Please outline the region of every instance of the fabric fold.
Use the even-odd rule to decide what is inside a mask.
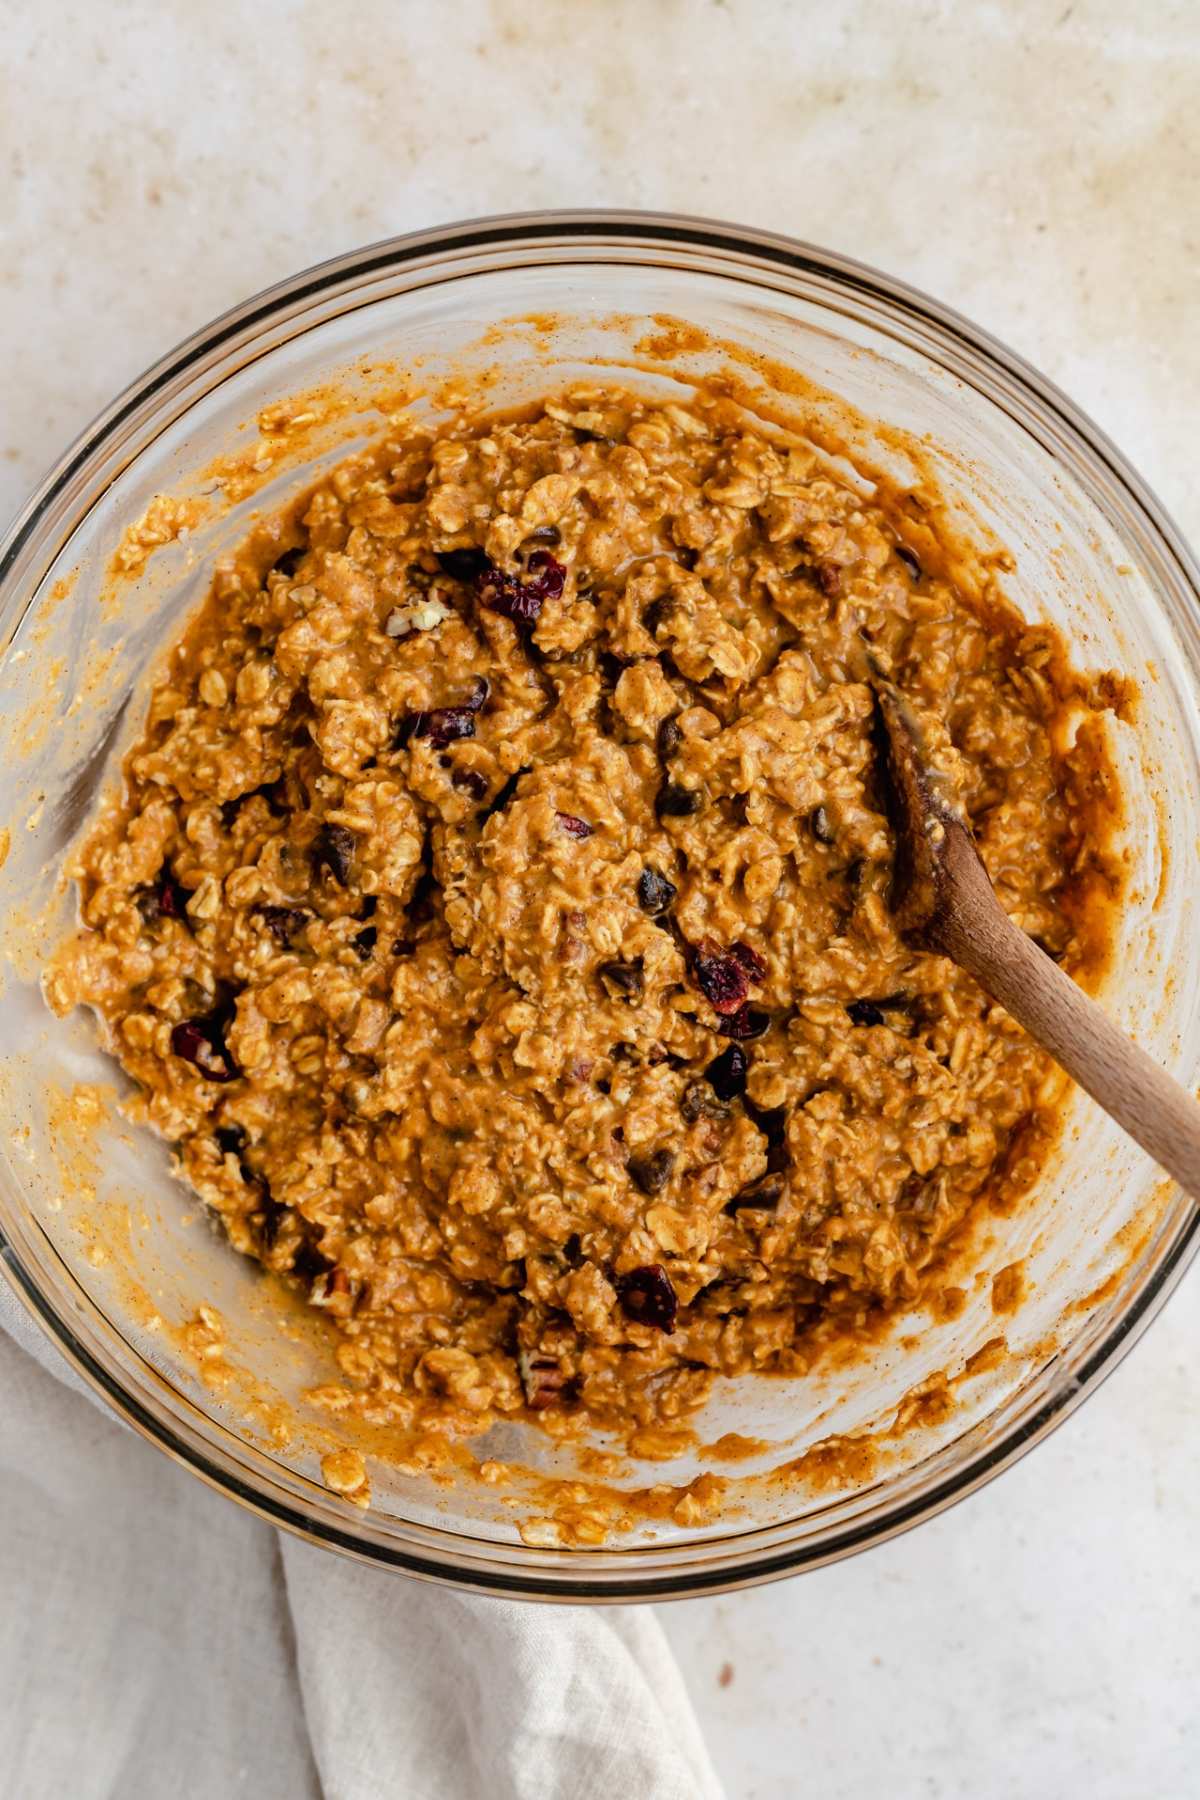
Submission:
[[[213,1493],[118,1423],[50,1345],[0,1280],[0,1579],[8,1602],[0,1649],[5,1787],[25,1800],[155,1800],[168,1791],[192,1800],[283,1794],[298,1800],[600,1800],[720,1800],[721,1792],[674,1658],[650,1608],[555,1607],[468,1595],[370,1568],[280,1533]]]

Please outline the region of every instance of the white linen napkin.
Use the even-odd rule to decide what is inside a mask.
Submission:
[[[5,1792],[26,1800],[228,1800],[241,1794],[264,1800],[516,1800],[720,1800],[721,1792],[666,1639],[650,1609],[552,1607],[467,1596],[363,1566],[277,1532],[208,1489],[115,1421],[36,1328],[0,1278],[0,1581],[5,1603],[0,1642],[0,1746]]]

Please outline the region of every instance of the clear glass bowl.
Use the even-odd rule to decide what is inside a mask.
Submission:
[[[1135,723],[1111,728],[1126,790],[1129,891],[1104,1004],[1184,1081],[1196,1085],[1200,1061],[1200,621],[1195,564],[1152,494],[1095,427],[1034,371],[974,327],[905,286],[832,254],[766,234],[686,218],[590,213],[485,220],[379,244],[304,273],[224,316],[147,373],[64,455],[11,530],[0,554],[0,777],[12,846],[0,872],[4,933],[0,1021],[5,1131],[0,1148],[0,1260],[17,1291],[68,1357],[129,1422],[216,1487],[277,1523],[364,1559],[470,1588],[575,1601],[682,1595],[746,1584],[832,1560],[907,1528],[978,1487],[1038,1441],[1097,1385],[1158,1311],[1197,1247],[1196,1213],[1081,1095],[1038,1190],[1014,1218],[994,1218],[974,1249],[979,1272],[958,1318],[908,1317],[865,1362],[798,1381],[725,1383],[699,1424],[706,1441],[732,1430],[769,1446],[734,1468],[691,1457],[631,1466],[619,1485],[681,1484],[707,1468],[734,1476],[726,1510],[700,1525],[646,1520],[597,1548],[569,1550],[522,1541],[516,1522],[539,1508],[527,1494],[372,1461],[373,1506],[361,1513],[320,1483],[321,1424],[301,1396],[323,1374],[320,1346],[301,1331],[285,1332],[252,1267],[231,1253],[169,1174],[165,1148],[124,1125],[109,1102],[116,1081],[84,1018],[52,1019],[37,988],[40,960],[70,922],[74,902],[57,877],[63,853],[140,716],[148,668],[203,591],[213,557],[243,534],[249,518],[380,427],[371,400],[394,358],[427,388],[445,372],[487,372],[498,404],[601,372],[663,388],[726,360],[710,343],[657,363],[635,348],[659,314],[684,319],[741,348],[743,374],[781,364],[922,443],[969,534],[994,533],[1017,559],[1004,584],[1026,614],[1056,620],[1087,667],[1126,669],[1145,694]],[[105,570],[122,534],[158,493],[202,492],[213,457],[254,443],[262,407],[332,379],[350,399],[338,424],[315,428],[302,458],[271,468],[263,492],[221,510],[155,555],[118,602],[103,597]],[[826,1461],[818,1480],[776,1472],[828,1438],[886,1430],[907,1394],[940,1371],[951,1377],[1002,1331],[1008,1354],[955,1385],[956,1405],[882,1441],[869,1473]],[[180,1334],[201,1299],[223,1314],[235,1379],[214,1388]],[[504,1426],[487,1447],[542,1474],[571,1472],[572,1454],[522,1426]],[[990,1275],[1024,1258],[1027,1297],[1012,1319],[991,1314]],[[106,1090],[95,1117],[78,1101],[78,1083]],[[872,445],[867,427],[861,447],[903,466],[895,443]],[[296,1422],[287,1446],[270,1428],[282,1410]]]

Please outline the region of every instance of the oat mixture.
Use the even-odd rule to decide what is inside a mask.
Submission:
[[[434,438],[410,428],[341,468],[225,565],[157,688],[119,795],[78,853],[83,928],[47,977],[53,1006],[92,1005],[152,1124],[237,1248],[301,1289],[334,1323],[341,1378],[323,1397],[377,1423],[474,1425],[528,1408],[554,1429],[676,1420],[702,1403],[716,1374],[804,1370],[822,1334],[908,1300],[975,1198],[1028,1187],[1045,1147],[1034,1126],[1048,1062],[964,974],[900,941],[888,916],[891,836],[880,802],[863,639],[904,688],[958,784],[1004,907],[1072,969],[1085,961],[1072,882],[1089,855],[1070,762],[1050,750],[1063,668],[1049,634],[972,610],[814,451],[761,429],[720,396],[667,406],[615,390],[577,390],[518,419],[460,419]]]

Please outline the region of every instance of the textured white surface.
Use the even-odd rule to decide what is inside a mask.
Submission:
[[[1013,344],[1067,388],[1130,453],[1194,539],[1200,537],[1200,468],[1193,437],[1200,396],[1200,108],[1200,13],[1193,1],[1039,0],[824,0],[820,6],[735,0],[458,0],[454,7],[369,0],[344,8],[260,0],[254,5],[8,3],[0,81],[0,331],[8,366],[0,397],[0,516],[14,510],[48,461],[113,392],[186,332],[263,284],[354,243],[472,213],[567,204],[671,207],[775,227],[858,255],[935,292]],[[1143,1346],[1083,1412],[1031,1459],[945,1519],[850,1564],[757,1592],[663,1611],[732,1800],[866,1800],[1181,1797],[1200,1793],[1193,1673],[1200,1644],[1200,1290],[1194,1275]]]

